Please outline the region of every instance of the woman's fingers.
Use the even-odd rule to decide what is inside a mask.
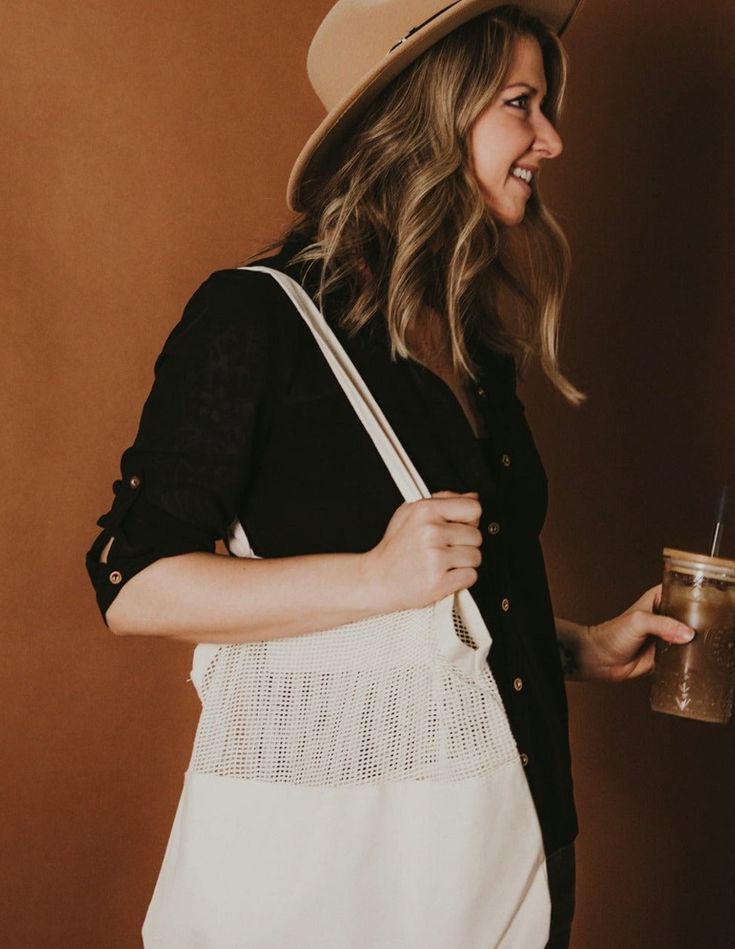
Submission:
[[[467,587],[476,582],[481,556],[480,547],[483,537],[477,528],[482,511],[477,491],[464,494],[441,490],[430,497],[401,504],[393,514],[379,543],[365,554],[366,569],[378,589],[385,593],[386,611],[424,606],[441,598],[448,592]]]
[[[450,492],[437,492],[428,499],[429,509],[432,516],[437,515],[447,521],[462,522],[478,526],[482,511],[477,492],[469,492],[465,494],[458,494]]]
[[[445,575],[444,586],[442,593],[440,595],[441,598],[451,593],[456,593],[462,590],[467,589],[474,585],[477,581],[478,575],[476,570],[472,568],[463,567],[448,571]]]
[[[447,569],[453,569],[466,567],[479,568],[481,561],[481,553],[478,547],[474,546],[452,546],[447,548],[446,559]]]
[[[445,525],[442,530],[446,545],[451,546],[471,546],[480,547],[483,539],[481,532],[473,524],[452,522]]]
[[[672,643],[682,643],[691,641],[695,631],[685,624],[673,618],[638,609],[629,614],[633,628],[640,639],[644,639],[648,634]]]
[[[694,630],[685,624],[673,618],[665,616],[659,612],[663,586],[659,584],[648,589],[623,615],[630,617],[634,629],[639,638],[643,639],[647,635],[652,635],[663,640],[674,643],[689,642],[693,636]]]
[[[479,493],[475,491],[461,493],[445,490],[432,493],[431,497],[435,498],[444,497],[470,497],[479,498]]]

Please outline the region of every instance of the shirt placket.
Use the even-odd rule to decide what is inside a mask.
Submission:
[[[484,458],[494,489],[483,499],[483,512],[481,520],[484,554],[481,568],[482,582],[478,584],[478,595],[482,597],[489,614],[495,618],[494,627],[491,631],[494,641],[488,660],[501,693],[524,767],[530,764],[526,672],[521,636],[514,607],[514,589],[510,567],[506,531],[510,497],[512,492],[513,466],[514,460],[504,426],[489,403],[487,392],[481,384],[476,388],[477,404],[491,436],[483,441]]]

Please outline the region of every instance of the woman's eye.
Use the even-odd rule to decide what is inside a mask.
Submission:
[[[509,100],[505,103],[517,109],[528,110],[529,94],[524,94]]]

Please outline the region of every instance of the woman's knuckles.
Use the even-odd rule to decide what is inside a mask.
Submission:
[[[470,587],[476,583],[478,576],[477,570],[470,567],[466,568],[463,568],[457,571],[456,591]]]

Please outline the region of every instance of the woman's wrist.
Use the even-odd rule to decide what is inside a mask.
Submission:
[[[363,612],[367,616],[391,612],[400,608],[388,599],[387,586],[376,565],[374,548],[366,552],[349,555],[353,558],[354,572],[353,588],[355,600],[355,607]]]
[[[584,650],[585,640],[590,636],[590,627],[567,620],[555,618],[556,634],[562,668],[565,678],[572,680],[583,680],[587,678],[584,668]]]

